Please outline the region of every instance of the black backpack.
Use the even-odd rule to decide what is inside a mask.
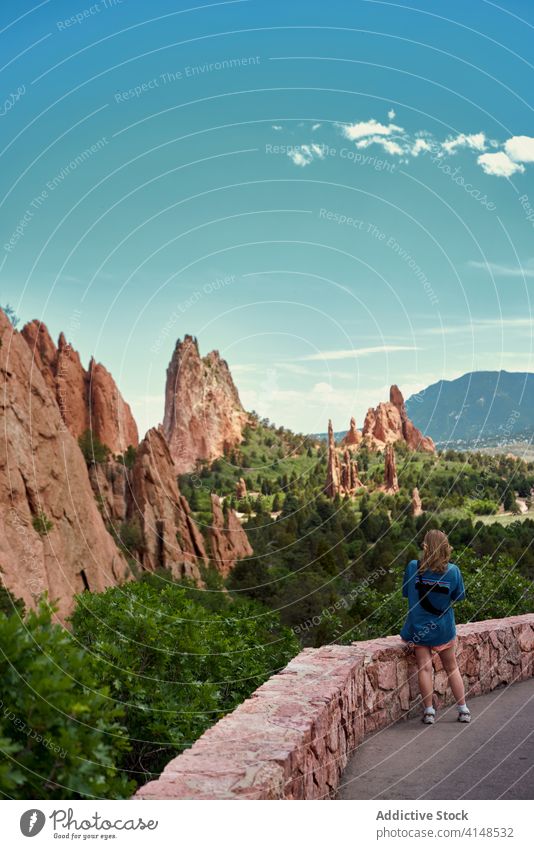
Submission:
[[[428,597],[431,592],[437,592],[442,594],[449,595],[450,591],[449,588],[437,583],[430,584],[422,582],[419,570],[420,561],[417,561],[417,577],[415,586],[418,592],[420,605],[425,611],[431,613],[436,616],[442,616],[450,609],[450,604],[443,610],[435,607]]]

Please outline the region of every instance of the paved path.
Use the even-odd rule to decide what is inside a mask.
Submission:
[[[456,707],[442,709],[434,726],[424,726],[418,718],[398,723],[367,738],[352,756],[344,773],[338,795],[340,799],[520,799],[534,800],[534,678],[473,699],[469,703],[472,715],[471,724],[458,724]]]

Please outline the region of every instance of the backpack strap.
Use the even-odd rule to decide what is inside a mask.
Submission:
[[[420,561],[417,561],[417,568],[418,576],[415,585],[419,595],[419,602],[425,611],[437,616],[442,616],[449,608],[445,608],[445,610],[441,610],[433,605],[428,596],[430,592],[435,591],[446,594],[449,594],[449,589],[442,586],[436,583],[432,584],[425,584],[421,579],[419,572]]]

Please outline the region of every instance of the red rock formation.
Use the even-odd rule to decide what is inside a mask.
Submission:
[[[390,388],[390,402],[381,403],[374,409],[370,407],[366,415],[362,432],[364,441],[371,450],[383,450],[387,444],[403,440],[409,449],[434,453],[435,449],[433,441],[430,437],[426,437],[416,428],[408,417],[402,394],[395,384]]]
[[[66,426],[75,437],[79,437],[86,429],[91,428],[95,437],[110,448],[113,454],[123,453],[129,445],[137,446],[138,442],[137,427],[129,406],[122,397],[111,374],[101,365],[91,360],[88,372],[83,368],[79,355],[61,333],[56,348],[45,325],[35,319],[25,325],[21,332],[31,350],[35,366],[39,369],[55,398]]]
[[[350,421],[350,426],[348,431],[341,443],[341,446],[351,448],[355,446],[358,446],[361,441],[362,437],[362,433],[356,428],[356,422],[353,416]]]
[[[85,462],[75,439],[63,424],[51,381],[45,377],[52,352],[44,333],[37,333],[35,360],[25,338],[13,329],[5,314],[0,311],[0,474],[0,572],[2,583],[30,607],[44,591],[59,602],[59,615],[63,620],[71,610],[73,595],[87,587],[98,592],[129,577],[127,564],[107,530],[97,507],[89,481]],[[46,371],[36,367],[37,354]]]
[[[89,479],[100,511],[107,525],[117,526],[127,518],[127,513],[129,494],[129,486],[128,471],[124,465],[115,461],[110,461],[106,463],[92,463],[88,468]]]
[[[213,492],[211,497],[213,520],[208,532],[210,543],[212,564],[224,578],[230,573],[237,560],[250,556],[254,553],[245,532],[234,510],[229,509],[225,520],[219,497]]]
[[[429,437],[424,436],[421,432],[411,421],[408,417],[403,396],[398,386],[392,385],[390,389],[390,403],[394,405],[399,412],[402,424],[402,435],[409,449],[420,451],[426,451],[430,453],[435,453],[435,446],[433,440]]]
[[[394,448],[392,443],[387,443],[385,450],[385,459],[384,482],[383,490],[389,494],[394,494],[399,491]]]
[[[75,437],[79,436],[90,427],[90,421],[87,382],[87,375],[81,363],[79,355],[65,339],[64,335],[60,334],[55,365],[53,370],[56,381],[56,398],[59,405],[61,414],[66,425]]]
[[[245,480],[241,477],[236,484],[236,497],[239,499],[245,498],[247,495],[247,489]]]
[[[144,539],[142,548],[137,554],[144,569],[152,571],[158,568],[168,569],[177,580],[188,576],[201,585],[200,566],[207,563],[206,552],[202,536],[192,516],[187,501],[179,492],[174,465],[162,429],[150,429],[138,448],[131,476],[131,502],[128,509],[129,521],[138,523]]]
[[[349,449],[345,449],[341,466],[340,495],[352,495],[364,486],[358,476],[358,468],[357,461],[351,457],[351,453]]]
[[[138,443],[138,434],[137,427],[129,406],[122,397],[111,374],[107,371],[105,367],[91,359],[87,375],[89,404],[89,418],[92,431],[102,443],[108,446],[113,453],[124,453],[130,444],[135,447]]]
[[[332,421],[328,421],[328,447],[327,470],[327,476],[325,488],[325,494],[329,497],[334,499],[339,492],[340,486],[340,478],[341,472],[339,459],[335,443]]]
[[[243,409],[226,361],[222,359],[216,350],[201,359],[196,339],[185,335],[183,342],[178,339],[167,373],[163,429],[178,473],[193,471],[198,460],[212,461],[240,443],[248,417]]]
[[[327,479],[325,489],[325,494],[331,498],[335,498],[338,494],[342,496],[347,495],[353,495],[357,490],[361,489],[363,485],[358,476],[358,468],[357,461],[352,457],[349,449],[346,447],[341,461],[335,444],[333,428],[331,420],[329,420],[328,429],[328,450]]]
[[[412,515],[415,517],[419,516],[423,513],[422,504],[421,498],[417,487],[415,487],[412,492],[411,509]]]

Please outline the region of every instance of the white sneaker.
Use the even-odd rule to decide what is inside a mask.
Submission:
[[[458,711],[458,721],[461,722],[465,723],[469,723],[471,719],[471,715],[469,710],[467,707],[460,709]]]
[[[435,708],[425,708],[424,713],[421,721],[425,724],[434,724],[435,720]]]

